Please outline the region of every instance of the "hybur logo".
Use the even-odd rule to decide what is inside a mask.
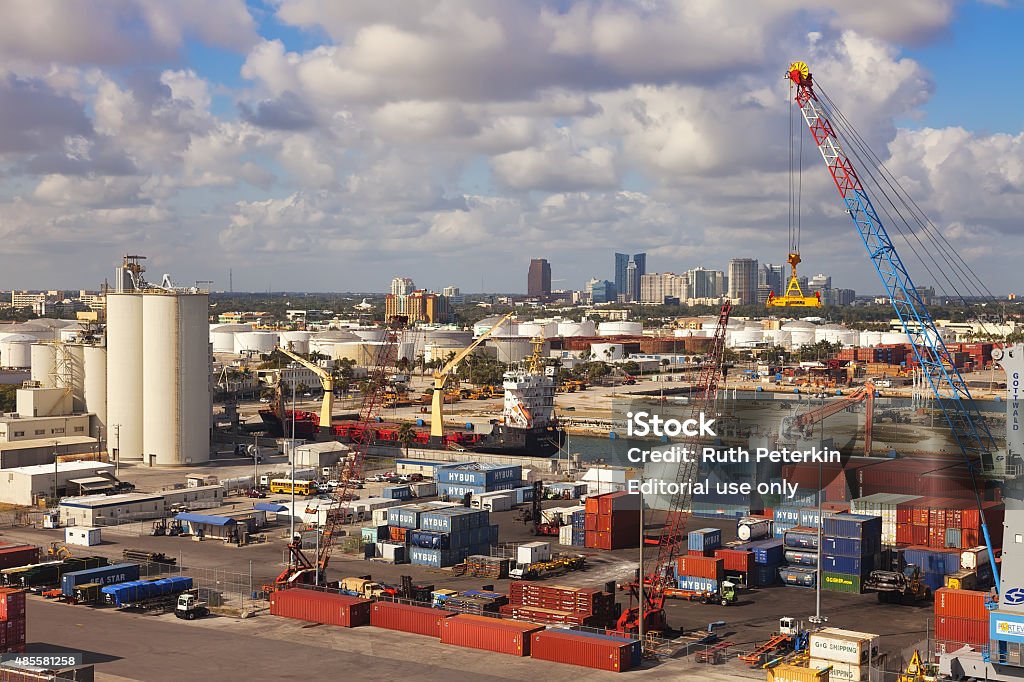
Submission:
[[[1009,605],[1019,605],[1024,604],[1024,588],[1018,587],[1011,588],[1004,593],[1002,597],[1002,603]]]

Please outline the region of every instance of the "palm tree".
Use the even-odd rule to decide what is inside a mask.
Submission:
[[[415,432],[413,428],[409,423],[403,422],[398,426],[397,433],[397,440],[404,445],[405,451],[405,456],[408,457],[409,447],[410,443],[415,439]]]

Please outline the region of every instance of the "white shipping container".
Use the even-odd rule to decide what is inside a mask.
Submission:
[[[65,544],[69,545],[84,546],[93,546],[101,544],[101,529],[96,527],[72,526],[66,527],[65,538]]]
[[[864,665],[869,661],[878,636],[876,635],[843,630],[836,628],[827,628],[810,635],[809,653],[812,658],[835,661],[857,665]]]
[[[372,519],[373,525],[379,526],[380,525],[387,525],[387,515],[388,511],[387,508],[381,508],[372,510]]]
[[[412,496],[418,498],[435,496],[437,493],[437,487],[435,482],[422,482],[409,484]]]
[[[814,658],[810,659],[808,667],[817,670],[821,670],[831,666],[829,677],[830,682],[836,681],[851,682],[869,682],[870,667],[867,665],[859,666],[847,663]]]
[[[961,554],[961,559],[960,564],[962,569],[974,570],[989,563],[989,558],[987,550],[983,545],[965,550]]]
[[[535,542],[523,543],[517,547],[516,561],[520,564],[531,564],[549,560],[551,555],[549,542]]]
[[[381,555],[383,559],[392,563],[406,563],[406,548],[404,543],[383,542],[381,545]]]
[[[568,546],[572,545],[573,531],[572,526],[564,526],[559,529],[559,545]]]

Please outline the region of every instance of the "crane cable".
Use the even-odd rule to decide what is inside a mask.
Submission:
[[[790,97],[788,149],[789,155],[789,215],[788,238],[789,253],[799,253],[800,246],[801,220],[802,168],[803,124],[795,120],[801,115],[794,106],[794,97]],[[794,140],[799,135],[799,152],[794,146]],[[790,93],[792,94],[793,84],[790,80]]]

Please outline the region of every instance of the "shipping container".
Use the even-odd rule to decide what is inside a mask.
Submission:
[[[822,572],[822,589],[829,591],[836,592],[859,594],[863,591],[862,582],[862,577],[858,575],[845,574],[832,572]]]
[[[967,644],[983,645],[989,643],[989,619],[977,620],[944,616],[936,616],[934,620],[934,637],[939,640],[950,640]]]
[[[819,540],[818,536],[819,530],[815,529],[798,527],[785,531],[783,544],[787,547],[797,549],[817,549]]]
[[[641,643],[637,640],[628,640],[617,637],[605,636],[594,636],[565,629],[549,629],[534,633],[531,637],[530,656],[537,659],[573,665],[612,672],[624,672],[635,666],[638,649],[642,654]]]
[[[978,620],[988,620],[989,612],[985,605],[989,598],[989,594],[983,591],[959,590],[943,588],[934,591],[934,612],[937,617],[941,616],[948,617]]]
[[[882,520],[880,516],[871,516],[855,514],[839,514],[826,517],[823,521],[823,533],[831,537],[857,538],[863,540],[877,537],[881,538]]]
[[[923,572],[935,574],[942,576],[953,574],[960,570],[961,551],[952,550],[934,549],[922,547],[908,547],[903,550],[904,561],[908,565],[917,565]]]
[[[719,580],[697,576],[678,576],[676,587],[681,590],[700,592],[718,592],[721,581]]]
[[[808,668],[815,670],[823,670],[830,667],[829,676],[829,682],[868,682],[870,678],[871,665],[867,665],[859,666],[840,662],[815,658],[808,661]]]
[[[104,585],[120,583],[139,579],[140,575],[139,565],[132,563],[123,563],[113,565],[68,573],[64,574],[61,578],[61,592],[64,597],[73,597],[75,585],[88,583],[98,583]]]
[[[726,571],[736,571],[744,573],[748,573],[754,569],[754,556],[752,552],[748,550],[726,549],[717,549],[714,553],[714,557],[722,559],[723,563],[723,569]]]
[[[24,566],[37,563],[39,559],[39,547],[33,545],[23,544],[17,544],[0,547],[0,570],[10,568]]]
[[[811,657],[821,659],[859,665],[867,665],[877,652],[878,635],[857,632],[833,628],[827,628],[810,634],[808,650]]]
[[[436,510],[435,508],[425,504],[417,504],[411,505],[391,507],[387,509],[387,525],[393,527],[398,527],[406,529],[414,529],[419,528],[421,514]]]
[[[485,488],[484,492],[490,492],[498,489],[499,485],[515,484],[508,489],[522,486],[522,465],[504,465],[472,462],[443,467],[437,471],[436,479],[439,484],[461,484]]]
[[[356,627],[370,624],[370,613],[373,602],[367,599],[321,591],[305,589],[287,589],[270,593],[270,614],[310,622],[343,627]]]
[[[875,555],[860,557],[849,557],[840,555],[828,554],[822,553],[822,570],[830,572],[841,573],[865,576],[872,571],[878,568],[879,559],[877,554]]]
[[[544,630],[542,625],[467,614],[459,614],[447,619],[441,624],[441,643],[519,656],[529,656],[531,639],[534,633]]]
[[[775,585],[779,582],[778,565],[765,565],[755,564],[754,569],[747,575],[748,584],[753,587],[766,587]]]
[[[846,538],[826,535],[822,539],[823,553],[854,557],[874,555],[881,550],[881,536],[875,536],[868,538]]]
[[[777,566],[783,562],[784,558],[784,549],[783,540],[779,539],[774,539],[770,540],[762,540],[739,546],[742,548],[750,549],[754,555],[754,560],[755,564],[770,566]]]
[[[989,563],[989,555],[986,547],[979,546],[963,550],[961,554],[960,564],[961,568],[973,570],[981,566]]]
[[[677,557],[676,570],[676,576],[690,576],[704,578],[714,580],[719,582],[724,579],[724,560],[720,558],[688,555]]]
[[[830,678],[828,672],[823,671],[801,666],[792,665],[783,663],[766,669],[766,682],[829,682]]]
[[[785,567],[778,569],[778,574],[782,582],[787,586],[808,587],[814,587],[816,583],[816,569],[800,567]]]
[[[721,530],[714,528],[705,528],[692,531],[688,534],[688,550],[703,552],[716,549],[721,546]]]
[[[7,587],[0,587],[0,621],[13,621],[25,618],[26,611],[26,592],[20,589]]]
[[[619,511],[637,511],[641,509],[641,495],[624,491],[618,491],[587,498],[587,512],[591,511],[590,500],[596,499],[598,507],[597,508],[598,513],[606,515]]]
[[[441,625],[444,620],[455,615],[453,612],[385,601],[377,601],[372,604],[370,612],[370,625],[377,627],[438,638],[441,636]]]
[[[817,566],[818,562],[818,553],[814,552],[795,550],[787,550],[785,553],[785,559],[787,563],[800,566]]]

